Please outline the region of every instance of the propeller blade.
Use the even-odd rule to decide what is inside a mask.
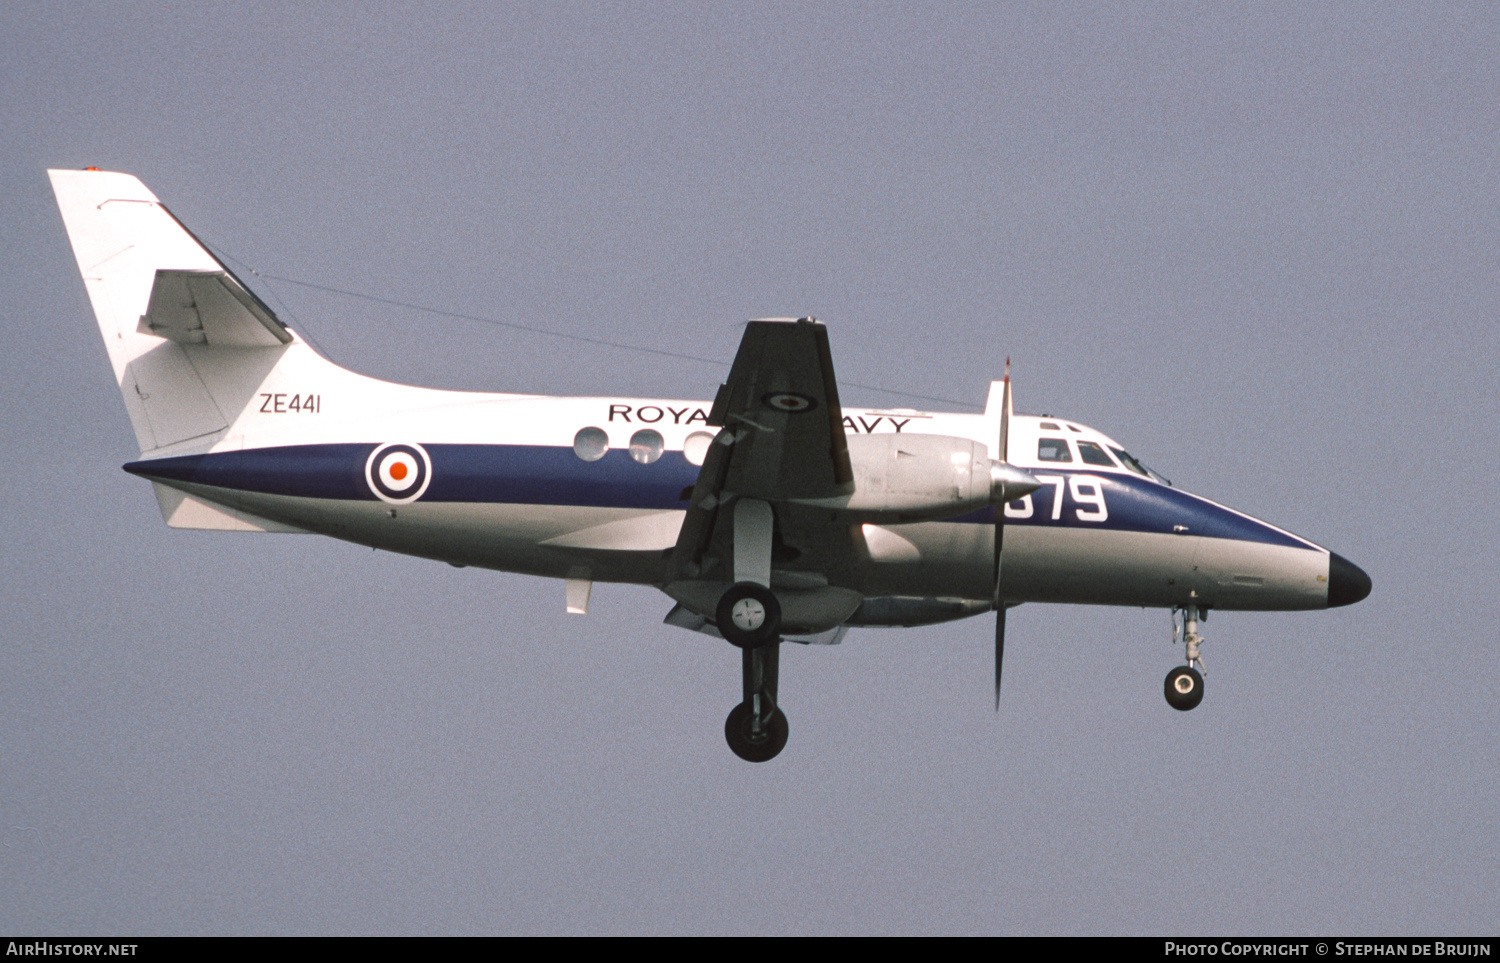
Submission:
[[[1000,415],[999,442],[998,452],[1000,460],[1008,463],[1008,432],[1009,424],[1013,411],[1013,402],[1010,375],[1010,358],[1007,356],[1003,381],[1003,403]]]
[[[1003,605],[996,610],[995,641],[995,657],[994,674],[995,706],[997,713],[999,708],[1006,619],[1006,611]]]
[[[995,508],[993,605],[995,612],[995,668],[994,672],[995,708],[998,713],[1000,699],[1006,613],[1001,588],[1002,575],[1001,564],[1004,524],[1004,503],[996,503]],[[1008,431],[1013,405],[1010,377],[1010,360],[1007,356],[1003,381],[1003,401],[1000,414],[998,443],[996,451],[999,460],[1008,464]]]

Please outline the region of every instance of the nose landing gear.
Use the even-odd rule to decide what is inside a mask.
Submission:
[[[1183,621],[1179,630],[1176,608],[1172,613],[1174,645],[1181,639],[1185,647],[1187,665],[1175,668],[1167,674],[1164,684],[1164,694],[1169,705],[1180,711],[1189,711],[1201,703],[1204,693],[1204,680],[1203,675],[1206,671],[1200,649],[1200,644],[1206,641],[1198,632],[1200,611],[1198,605],[1189,605],[1183,608]]]
[[[1187,711],[1196,707],[1202,701],[1204,685],[1202,674],[1190,666],[1180,666],[1170,671],[1166,677],[1164,687],[1166,700],[1172,707],[1181,711]]]

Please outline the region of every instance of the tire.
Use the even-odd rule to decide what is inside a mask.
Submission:
[[[1169,705],[1180,711],[1189,711],[1201,703],[1204,693],[1204,680],[1200,673],[1190,666],[1182,666],[1174,669],[1167,674],[1164,684],[1164,694]]]
[[[734,585],[722,596],[716,610],[716,623],[721,635],[731,643],[743,649],[757,648],[778,641],[781,624],[781,610],[775,595],[767,588],[756,583],[742,582]]]
[[[779,708],[775,710],[768,726],[758,738],[751,735],[752,711],[747,703],[741,703],[731,710],[725,722],[726,741],[733,752],[743,760],[756,763],[768,761],[778,755],[786,745],[789,735],[789,725],[785,715]]]

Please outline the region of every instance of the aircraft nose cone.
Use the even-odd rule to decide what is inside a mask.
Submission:
[[[1357,566],[1337,553],[1330,553],[1328,585],[1328,607],[1338,607],[1353,604],[1362,600],[1372,592],[1372,582],[1370,576]]]

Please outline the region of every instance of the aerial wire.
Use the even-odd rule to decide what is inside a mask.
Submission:
[[[281,310],[292,320],[294,329],[302,336],[322,355],[330,360],[334,360],[332,353],[313,335],[305,323],[293,312],[289,303],[276,290],[268,281],[264,285]],[[214,244],[210,250],[217,256],[234,262],[247,272],[264,281],[265,277],[251,265]]]
[[[484,324],[626,351],[729,368],[730,362],[673,351],[630,344],[490,317],[468,314],[390,298],[381,297],[347,289],[259,271],[246,262],[213,245],[214,252],[229,258],[271,287],[271,280],[365,301],[413,310],[444,317]],[[839,379],[840,385],[908,398],[954,405],[971,409],[980,407],[972,402],[909,392]],[[329,354],[314,340],[313,345],[323,354]],[[276,297],[279,303],[286,307],[285,298]],[[299,321],[298,330],[306,331]],[[295,319],[288,307],[287,314]]]

